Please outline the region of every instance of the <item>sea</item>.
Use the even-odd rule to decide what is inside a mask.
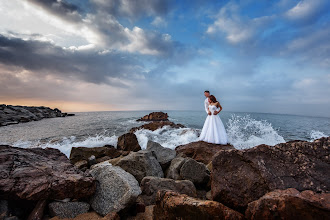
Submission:
[[[116,146],[118,137],[127,132],[133,127],[139,126],[147,122],[137,122],[136,120],[153,111],[100,111],[98,112],[73,112],[76,116],[66,117],[52,118],[0,127],[0,143],[23,148],[48,147],[58,149],[69,157],[72,147],[100,147],[106,145],[111,145]],[[237,149],[247,149],[261,144],[274,145],[292,140],[301,140],[312,141],[321,137],[325,137],[330,135],[330,118],[280,114],[260,113],[230,112],[222,111],[219,115],[225,126],[228,137],[228,141]],[[166,111],[169,116],[169,120],[186,126],[186,128],[173,129],[167,126],[154,131],[142,129],[135,132],[140,145],[145,150],[148,139],[159,143],[164,147],[173,149],[178,146],[192,142],[197,141],[206,118],[206,111]]]

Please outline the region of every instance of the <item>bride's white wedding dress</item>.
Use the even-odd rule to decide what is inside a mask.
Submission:
[[[214,115],[214,111],[218,111],[220,109],[213,105],[209,105],[209,109],[212,114],[212,115],[208,115],[205,121],[199,140],[204,141],[209,143],[220,144],[227,144],[227,134],[224,126],[219,116],[220,115]]]

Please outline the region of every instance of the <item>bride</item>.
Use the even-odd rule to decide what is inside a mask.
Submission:
[[[218,113],[222,111],[222,107],[220,104],[212,94],[208,98],[209,103],[208,108],[208,115],[205,121],[199,140],[204,141],[209,143],[220,144],[227,144],[227,136],[225,128],[218,114]]]

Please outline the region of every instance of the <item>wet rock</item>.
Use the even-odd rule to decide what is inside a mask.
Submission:
[[[138,142],[136,135],[132,133],[128,133],[121,135],[118,139],[117,148],[118,150],[129,151],[137,151],[141,150],[141,148]]]
[[[161,167],[154,155],[153,152],[148,151],[144,150],[141,150],[137,152],[130,152],[130,154],[122,158],[116,165],[121,167],[122,168],[126,171],[132,174],[138,181],[140,183],[145,176],[165,177],[164,176],[164,175]]]
[[[157,191],[160,190],[164,189],[169,190],[190,196],[195,197],[197,196],[196,191],[196,189],[194,185],[191,181],[187,180],[178,180],[176,181],[172,179],[155,177],[147,176],[148,177],[144,177],[140,185],[142,192],[140,196],[143,202],[146,206],[155,204],[157,195]]]
[[[153,112],[148,115],[145,115],[145,116],[137,120],[138,121],[168,121],[168,114],[163,112]]]
[[[13,147],[5,145],[0,145],[0,186],[1,198],[34,200],[53,199],[63,199],[68,197],[73,198],[86,198],[93,194],[95,190],[95,180],[90,176],[82,172],[73,165],[70,162],[66,156],[57,149],[47,148],[46,149],[36,148],[26,149]]]
[[[210,172],[203,163],[195,161],[194,159],[188,158],[185,162],[180,169],[180,175],[182,179],[188,180],[192,181],[195,185],[201,186],[199,185],[205,185],[209,180],[210,176]]]
[[[87,213],[90,207],[90,206],[88,203],[84,202],[52,202],[47,206],[49,207],[49,211],[52,217],[57,216],[61,218],[74,218],[79,215],[85,213]]]
[[[175,219],[185,219],[189,220],[202,219],[226,219],[230,220],[235,219],[244,219],[244,216],[240,213],[227,207],[222,204],[215,201],[201,200],[171,191],[164,191],[160,190],[162,191],[158,191],[156,205],[154,209],[154,216],[156,220]]]
[[[157,161],[159,162],[163,169],[164,170],[169,166],[173,158],[174,159],[176,155],[176,154],[175,150],[174,150],[167,148],[161,146],[160,144],[149,140],[147,144],[146,150],[151,151],[152,151],[155,153]]]
[[[104,216],[111,212],[117,212],[129,206],[134,203],[138,195],[141,194],[141,190],[137,181],[134,176],[127,172],[121,168],[116,166],[112,166],[109,162],[106,161],[95,165],[91,167],[90,173],[98,182],[95,194],[91,198],[90,203],[93,209],[98,213],[103,216]]]
[[[330,193],[315,193],[311,191],[302,191],[301,193],[297,190],[293,188],[291,188],[284,190],[276,190],[268,193],[263,196],[259,199],[248,204],[248,207],[245,213],[247,219],[304,219],[313,219],[317,220],[322,219],[328,219],[330,215]]]
[[[154,131],[165,126],[168,126],[172,128],[184,128],[185,126],[181,124],[176,124],[172,122],[168,121],[156,121],[158,122],[153,122],[139,126],[140,127],[135,127],[131,129],[130,130],[131,133],[137,132],[136,131],[141,129],[145,129],[149,130]]]
[[[330,180],[328,176],[330,168],[329,158],[330,150],[330,137],[319,139],[313,142],[304,142],[306,141],[278,144],[274,146],[260,145],[250,149],[221,151],[213,158],[212,165],[212,176],[211,178],[212,198],[230,207],[244,211],[248,203],[258,199],[268,192],[278,189],[295,188],[300,191],[307,190],[311,190],[315,192],[329,192],[330,188]]]
[[[186,156],[184,157],[189,157],[194,159],[199,162],[206,164],[210,163],[215,154],[220,151],[224,150],[235,149],[232,145],[227,145],[213,144],[202,141],[197,141],[199,142],[194,142],[176,147],[176,149],[175,149],[178,155],[179,154]]]

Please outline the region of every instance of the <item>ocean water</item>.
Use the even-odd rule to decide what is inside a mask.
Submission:
[[[76,116],[71,117],[43,119],[43,120],[0,127],[0,144],[8,144],[13,146],[25,148],[40,147],[44,148],[48,147],[57,148],[69,157],[70,153],[72,147],[100,147],[108,144],[116,146],[118,137],[127,132],[133,127],[139,126],[147,122],[136,122],[137,119],[151,112],[152,111],[106,111],[102,112],[75,112]],[[303,140],[312,141],[321,137],[330,135],[330,118],[289,115],[261,113],[221,112],[219,115],[225,126],[229,141],[236,149],[244,149],[253,147],[262,144],[274,145],[280,143],[292,140]],[[176,123],[184,124],[186,128],[175,129],[167,127],[164,127],[155,131],[144,130],[138,130],[135,133],[142,148],[145,148],[149,139],[159,143],[166,147],[173,149],[177,146],[195,141],[197,141],[201,130],[203,126],[206,115],[205,111],[167,111],[170,120]]]

